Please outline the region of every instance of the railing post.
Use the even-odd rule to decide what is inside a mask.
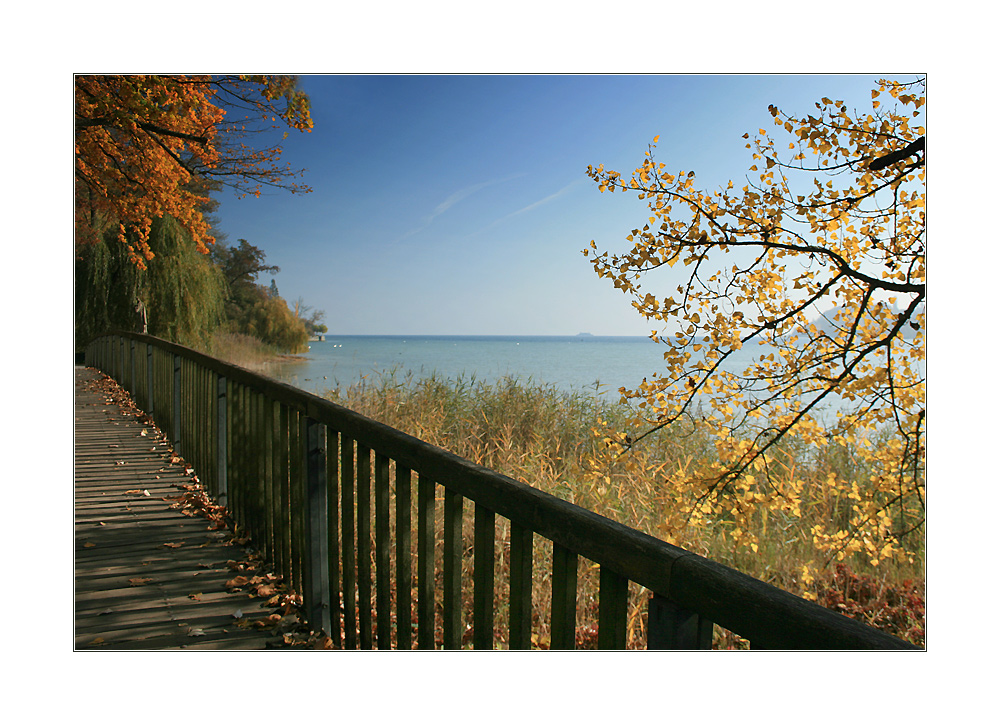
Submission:
[[[654,593],[649,601],[648,610],[647,650],[663,649],[702,650],[712,648],[713,623],[694,612],[687,610],[665,597]]]
[[[216,454],[217,476],[217,490],[216,494],[221,505],[228,506],[228,497],[227,464],[228,460],[227,441],[227,380],[225,376],[218,375],[216,388],[217,406],[217,431]]]
[[[311,418],[303,416],[306,480],[306,491],[308,552],[304,552],[309,560],[309,577],[306,601],[309,622],[312,630],[321,630],[328,634],[332,631],[329,592],[328,534],[327,525],[326,437],[324,426]]]

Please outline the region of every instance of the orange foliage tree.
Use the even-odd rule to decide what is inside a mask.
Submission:
[[[76,242],[93,244],[110,225],[117,225],[118,239],[126,246],[130,261],[142,270],[154,255],[148,244],[153,220],[169,215],[189,231],[199,251],[206,253],[214,238],[204,214],[210,186],[227,185],[241,195],[259,195],[264,186],[284,188],[294,193],[309,191],[308,187],[290,181],[299,173],[280,163],[281,147],[276,144],[255,148],[249,139],[284,127],[307,132],[312,128],[309,99],[292,76],[243,75],[231,76],[80,75],[75,78]]]

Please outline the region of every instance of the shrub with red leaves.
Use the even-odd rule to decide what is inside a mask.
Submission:
[[[835,569],[824,577],[822,581],[817,577],[817,602],[826,607],[917,645],[921,647],[925,646],[925,614],[923,585],[908,579],[895,586],[865,574],[855,574],[846,564],[838,563]]]

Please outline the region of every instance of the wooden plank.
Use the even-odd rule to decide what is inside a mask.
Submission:
[[[495,516],[493,512],[478,504],[474,508],[474,551],[473,634],[473,645],[475,649],[493,649],[494,582],[495,578]]]
[[[270,629],[235,627],[234,613],[240,610],[245,624],[261,624],[271,611],[265,608],[266,599],[248,596],[248,591],[229,592],[224,584],[234,576],[224,562],[248,558],[248,551],[237,545],[226,545],[224,534],[207,526],[204,518],[183,515],[170,498],[178,496],[177,482],[191,482],[183,464],[171,462],[166,447],[153,442],[152,429],[133,416],[125,416],[117,406],[103,401],[103,376],[93,370],[76,367],[74,426],[74,549],[74,649],[111,651],[184,649],[259,650],[282,644],[280,637]],[[90,469],[102,469],[101,475],[90,476]]]
[[[418,627],[418,648],[424,650],[435,648],[435,526],[435,482],[422,474],[418,474],[417,546]]]
[[[575,648],[576,608],[576,597],[578,558],[576,554],[558,544],[553,544],[552,588],[551,635],[550,648],[554,650],[571,650]]]
[[[508,647],[512,650],[524,650],[531,649],[532,612],[532,574],[533,532],[511,522],[510,531],[510,551],[509,638]]]

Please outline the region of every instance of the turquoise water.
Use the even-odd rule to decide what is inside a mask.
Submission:
[[[547,384],[569,392],[603,393],[609,400],[616,400],[619,387],[635,388],[646,378],[652,379],[654,373],[664,371],[663,354],[667,346],[644,337],[557,336],[328,336],[325,341],[310,343],[310,351],[295,361],[270,364],[264,373],[309,392],[321,395],[334,388],[351,386],[363,379],[374,380],[379,376],[392,374],[400,382],[410,375],[415,379],[432,376],[491,382],[510,376],[520,381]],[[747,347],[731,358],[726,368],[741,371],[761,350]],[[832,416],[845,403],[832,395],[820,417]]]
[[[324,342],[310,342],[310,349],[300,361],[270,364],[266,374],[305,390],[320,394],[337,386],[346,387],[365,377],[393,372],[400,380],[410,372],[416,379],[434,374],[440,377],[474,379],[490,382],[511,375],[522,381],[549,384],[564,390],[615,391],[621,386],[634,387],[654,372],[662,370],[664,346],[645,337],[547,336],[328,336]]]

